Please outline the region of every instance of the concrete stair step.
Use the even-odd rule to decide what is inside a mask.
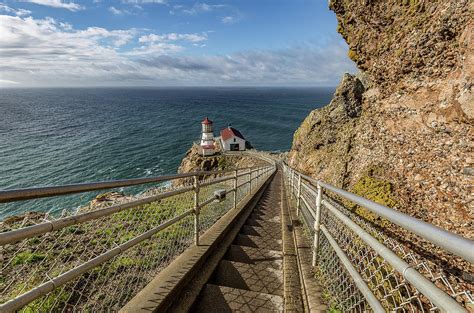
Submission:
[[[276,217],[274,218],[265,220],[261,219],[257,219],[249,218],[245,223],[245,225],[261,227],[268,228],[272,230],[279,229],[281,229],[281,222],[275,220],[280,217]]]
[[[284,282],[282,269],[273,268],[268,266],[268,262],[259,262],[254,264],[250,264],[224,260],[222,260],[219,264],[210,281],[210,283],[218,285],[254,291],[283,296],[283,284]]]
[[[283,312],[284,308],[284,302],[281,296],[228,287],[211,284],[206,284],[206,285],[201,293],[200,298],[193,309],[192,312],[203,312],[207,313],[212,312]]]
[[[280,212],[280,205],[279,203],[274,205],[262,206],[257,207],[252,211],[257,212],[265,212],[263,213],[272,212]]]
[[[258,227],[254,226],[244,225],[241,230],[240,233],[246,235],[258,236],[263,237],[267,239],[275,239],[277,240],[282,238],[282,233],[281,226],[279,223],[278,227],[271,228],[267,227]]]
[[[251,264],[264,263],[268,266],[277,269],[282,269],[283,253],[280,251],[254,248],[245,246],[231,245],[224,257],[225,260],[243,263]]]
[[[279,203],[278,205],[272,206],[262,207],[258,207],[253,210],[253,213],[261,213],[265,214],[272,213],[279,214],[281,210]]]
[[[248,235],[242,234],[238,234],[235,240],[234,240],[233,244],[237,245],[241,245],[255,248],[271,250],[282,251],[282,240],[280,239],[266,238],[258,236]]]
[[[281,219],[280,215],[276,214],[257,214],[253,213],[249,216],[249,220],[264,221],[274,222],[277,223],[281,223]]]

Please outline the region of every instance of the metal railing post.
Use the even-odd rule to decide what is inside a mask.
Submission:
[[[234,173],[234,193],[233,197],[234,205],[234,210],[237,206],[237,196],[238,180],[238,169],[236,169]]]
[[[316,208],[316,213],[314,225],[314,235],[313,250],[312,267],[316,266],[317,261],[317,257],[319,246],[320,224],[321,209],[322,189],[320,185],[318,183],[317,187]]]
[[[290,182],[289,186],[291,187],[289,187],[290,193],[290,197],[292,200],[293,196],[293,172],[291,169],[289,174],[290,178],[289,180]]]
[[[288,189],[290,192],[290,197],[291,195],[291,175],[290,175],[291,173],[289,169],[289,168],[286,169],[286,173],[288,180]]]
[[[249,173],[249,179],[248,177],[249,181],[248,180],[249,184],[249,194],[251,193],[252,189],[252,182],[251,184],[252,180],[252,171],[250,168]]]
[[[298,174],[298,183],[297,200],[296,215],[299,216],[300,207],[301,203],[301,174]]]
[[[199,245],[199,217],[200,210],[199,203],[199,193],[200,189],[198,176],[194,176],[194,222],[195,242],[195,246]]]
[[[292,178],[291,187],[292,185],[291,192],[292,198],[295,198],[294,187],[295,189],[295,172],[296,171],[292,170]]]

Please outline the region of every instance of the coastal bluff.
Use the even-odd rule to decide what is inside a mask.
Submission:
[[[338,31],[349,45],[348,54],[361,71],[355,75],[345,74],[330,104],[309,114],[294,135],[293,144],[286,160],[290,166],[305,173],[468,238],[473,238],[472,182],[474,177],[473,139],[474,105],[472,76],[474,72],[473,18],[474,3],[466,0],[452,1],[408,1],[402,0],[364,1],[331,0],[328,7],[336,13],[338,21]],[[416,246],[414,235],[399,233],[399,237]],[[435,247],[422,246],[434,253],[440,252]],[[469,272],[471,265],[465,264],[464,271]]]
[[[199,152],[198,146],[194,143],[191,148],[189,148],[182,160],[177,173],[186,173],[198,171],[213,171],[257,166],[266,164],[264,162],[251,156],[239,155],[226,155],[219,152],[212,156],[202,156]]]

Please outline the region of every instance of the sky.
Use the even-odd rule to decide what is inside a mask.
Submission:
[[[344,72],[356,72],[356,67],[347,56],[348,47],[336,30],[337,22],[334,13],[328,9],[327,0],[229,0],[207,1],[161,0],[99,0],[81,1],[45,0],[0,0],[0,87],[53,87],[132,86],[291,86],[336,86]]]

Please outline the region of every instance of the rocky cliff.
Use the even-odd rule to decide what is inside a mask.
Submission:
[[[474,3],[467,0],[360,0],[331,0],[329,6],[336,14],[339,23],[338,30],[350,47],[348,54],[361,70],[356,76],[345,74],[330,104],[314,111],[307,117],[295,134],[292,148],[288,155],[288,164],[302,171],[391,207],[469,238],[474,238],[472,197],[473,169],[473,137],[474,105],[472,76],[474,72],[473,17]]]
[[[182,160],[179,168],[178,169],[178,173],[186,173],[200,171],[213,171],[258,166],[264,166],[268,164],[258,159],[248,156],[242,156],[222,155],[220,152],[214,156],[203,157],[199,153],[197,145],[193,145],[187,152],[185,156]],[[177,183],[189,182],[189,180],[181,180]]]

